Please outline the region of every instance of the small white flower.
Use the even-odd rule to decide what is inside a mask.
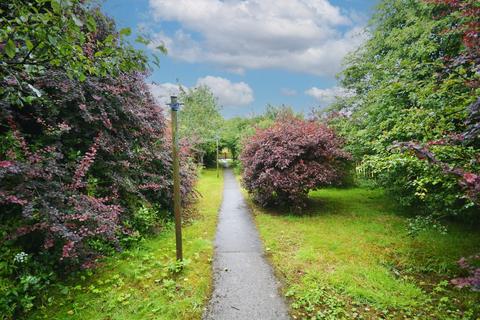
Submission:
[[[20,252],[15,255],[14,259],[13,259],[15,263],[25,263],[28,259],[28,254],[24,252]]]

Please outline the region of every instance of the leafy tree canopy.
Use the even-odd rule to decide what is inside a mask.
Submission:
[[[365,45],[347,59],[347,66],[342,75],[343,85],[355,93],[353,97],[337,103],[331,115],[331,121],[343,136],[348,138],[348,148],[361,164],[361,171],[373,175],[380,184],[391,190],[401,203],[410,206],[414,205],[438,216],[479,213],[477,201],[471,194],[471,181],[477,180],[480,169],[478,144],[463,139],[463,133],[467,131],[474,103],[480,95],[478,84],[480,75],[479,71],[478,47],[469,42],[472,31],[478,33],[478,23],[473,25],[478,6],[474,1],[446,1],[384,0],[380,4],[370,26],[371,36]],[[429,148],[435,161],[423,161],[428,158],[417,152],[425,146]],[[402,142],[411,142],[418,145],[417,149],[399,147]]]
[[[19,87],[12,90],[2,86],[0,93],[3,97],[2,102],[10,101],[18,105],[29,102],[41,93],[32,86],[30,76],[34,76],[51,67],[60,68],[66,71],[68,76],[83,81],[89,76],[102,76],[132,71],[146,71],[147,57],[140,51],[136,50],[123,39],[130,34],[130,29],[123,29],[117,32],[112,21],[101,14],[99,10],[89,6],[88,1],[74,0],[70,1],[50,0],[13,0],[0,3],[0,71],[1,77],[8,77],[10,85],[15,84]]]
[[[223,125],[223,120],[217,100],[208,87],[202,86],[189,90],[183,90],[179,98],[184,104],[180,110],[179,115],[179,135],[184,138],[188,139],[192,144],[202,163],[205,155],[212,157],[216,151],[216,142],[220,137]]]

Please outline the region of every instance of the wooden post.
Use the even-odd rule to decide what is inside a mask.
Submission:
[[[176,96],[171,96],[171,115],[172,137],[172,149],[173,171],[173,189],[174,197],[173,195],[174,209],[175,225],[176,247],[176,257],[178,261],[182,261],[183,259],[182,239],[181,218],[181,204],[180,185],[179,162],[179,153],[178,132],[177,113],[179,106]]]

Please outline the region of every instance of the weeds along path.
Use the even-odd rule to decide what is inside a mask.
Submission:
[[[37,320],[53,319],[58,320],[103,320],[107,319],[122,320],[187,320],[200,319],[204,311],[204,306],[207,302],[207,296],[211,289],[211,259],[213,255],[213,242],[216,230],[218,211],[222,202],[223,179],[217,178],[215,170],[202,170],[196,186],[197,191],[202,195],[195,204],[195,219],[184,225],[183,233],[186,266],[181,273],[172,272],[175,262],[175,234],[173,228],[168,227],[157,235],[148,237],[141,243],[101,261],[101,266],[88,274],[84,273],[81,278],[75,276],[62,286],[62,290],[54,288],[41,302],[36,312],[20,319]]]
[[[214,288],[211,300],[204,316],[204,320],[241,319],[289,319],[286,305],[279,293],[279,284],[264,256],[264,249],[250,212],[244,199],[239,186],[232,171],[227,169],[224,174],[224,188],[223,201],[220,212],[215,243],[215,255],[213,264],[214,278]]]

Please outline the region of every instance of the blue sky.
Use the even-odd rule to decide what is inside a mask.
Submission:
[[[308,112],[312,107],[327,106],[334,96],[346,94],[338,85],[335,75],[341,70],[341,62],[345,54],[359,46],[367,38],[363,30],[378,0],[106,0],[103,4],[103,11],[115,20],[119,28],[131,27],[133,40],[139,33],[152,40],[151,49],[160,44],[166,46],[170,54],[161,57],[161,68],[156,68],[150,78],[152,92],[162,104],[178,89],[178,82],[187,88],[203,85],[209,86],[223,108],[222,113],[227,117],[260,113],[267,104],[287,104],[299,111]]]

